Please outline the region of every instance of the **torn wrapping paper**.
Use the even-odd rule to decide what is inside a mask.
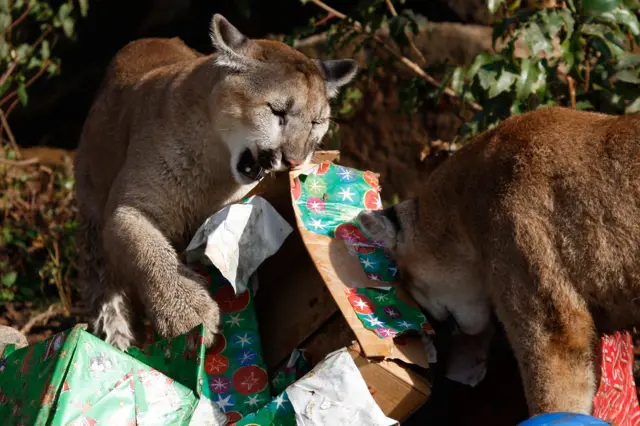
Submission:
[[[6,351],[0,377],[0,415],[6,425],[48,425],[55,426],[108,424],[129,425],[187,425],[197,404],[199,392],[199,373],[202,367],[201,355],[204,350],[202,339],[204,328],[200,326],[181,336],[161,342],[150,352],[134,351],[133,356],[119,350],[85,331],[86,325],[81,325],[57,334],[39,343],[14,351]],[[164,374],[160,369],[175,373],[174,365],[179,371],[180,379]],[[161,345],[165,350],[161,354],[156,351]],[[195,354],[195,357],[184,358],[184,354]],[[186,347],[189,339],[196,345]]]
[[[333,164],[325,161],[298,175],[294,180],[292,187],[293,199],[300,211],[301,219],[307,229],[315,233],[344,241],[351,254],[357,257],[368,278],[375,281],[394,282],[397,269],[390,256],[379,243],[370,240],[358,224],[354,220],[363,209],[376,210],[382,208],[379,191],[380,189],[377,175],[369,171],[362,171]]]
[[[240,421],[229,426],[318,426],[332,425],[375,426],[396,425],[397,421],[386,417],[374,400],[355,363],[345,347],[328,355],[309,372],[289,385],[266,405],[255,413],[246,416]],[[294,350],[288,366],[298,375],[308,367],[301,352]]]
[[[345,295],[354,309],[358,317],[363,323],[365,327],[375,332],[380,338],[393,337],[406,331],[423,331],[433,335],[433,330],[426,318],[418,308],[407,305],[396,297],[394,288],[346,288]]]
[[[286,389],[287,386],[299,379],[311,370],[311,365],[304,352],[297,349],[294,349],[287,363],[281,371],[278,371],[272,381],[273,394],[279,394]]]
[[[229,205],[207,219],[203,225],[198,229],[186,250],[188,262],[198,261],[203,253],[231,284],[237,294],[242,293],[247,287],[250,279],[261,263],[279,249],[286,238],[292,231],[291,227],[263,197],[253,196],[242,203]]]
[[[396,425],[398,422],[385,416],[383,412],[375,402],[350,354],[344,348],[330,354],[322,361],[316,365],[312,371],[286,389],[286,393],[294,409],[296,421],[298,426],[355,425],[381,426]]]

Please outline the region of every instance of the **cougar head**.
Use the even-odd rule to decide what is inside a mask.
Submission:
[[[349,82],[357,72],[357,65],[352,59],[324,60],[310,59],[303,54],[281,42],[249,39],[220,15],[215,14],[211,26],[211,38],[217,53],[215,64],[223,70],[223,78],[217,89],[216,121],[221,129],[221,137],[231,151],[231,169],[235,179],[240,184],[247,184],[260,179],[268,172],[284,170],[308,163],[328,128],[330,113],[329,101],[338,93],[339,88]]]
[[[417,200],[406,200],[383,210],[361,212],[356,219],[365,231],[375,240],[380,242],[392,252],[397,264],[400,284],[404,285],[416,301],[438,321],[443,321],[452,316],[465,334],[478,334],[488,326],[490,315],[490,306],[487,293],[482,286],[479,278],[476,255],[464,239],[447,229],[436,229],[445,223],[441,221],[431,229],[425,229],[418,217]]]

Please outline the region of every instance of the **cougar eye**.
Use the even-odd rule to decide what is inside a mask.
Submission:
[[[322,124],[327,120],[325,119],[317,119],[312,121],[312,125],[314,126]]]
[[[274,115],[280,118],[279,119],[280,125],[284,125],[286,121],[286,114],[287,114],[286,110],[285,110],[281,108],[275,107],[271,104],[268,104],[269,107],[273,115]]]

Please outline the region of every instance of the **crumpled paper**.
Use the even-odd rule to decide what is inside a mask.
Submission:
[[[295,411],[296,423],[300,426],[350,425],[389,426],[399,424],[396,420],[386,417],[371,395],[358,369],[345,347],[326,356],[324,360],[317,364],[312,371],[296,382],[287,387],[286,392]]]
[[[277,212],[273,206],[260,196],[254,196],[239,204],[233,204],[225,207],[206,220],[202,226],[198,229],[186,250],[187,262],[193,262],[200,258],[204,245],[204,254],[231,284],[235,291],[236,295],[245,291],[252,275],[264,260],[276,253],[293,229]]]

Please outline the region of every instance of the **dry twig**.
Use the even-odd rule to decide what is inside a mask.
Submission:
[[[361,23],[350,18],[346,15],[338,11],[327,5],[322,0],[310,0],[312,3],[342,20],[345,20],[350,23],[355,31],[361,33],[369,35],[372,38],[386,51],[412,71],[415,74],[435,87],[441,88],[441,83],[436,79],[427,73],[417,64],[399,53],[379,36],[364,28]],[[463,100],[475,111],[481,111],[483,108],[475,102]],[[459,99],[453,90],[447,87],[442,91],[448,96]]]
[[[4,111],[0,107],[0,124],[1,122],[0,130],[3,129],[9,139],[9,142],[12,148],[15,152],[17,158],[21,159],[21,154],[19,149],[15,138],[10,128],[5,115]],[[0,139],[2,135],[0,132]]]
[[[62,314],[63,312],[62,308],[56,304],[52,304],[46,311],[39,314],[29,320],[19,331],[24,335],[29,333],[33,327],[40,325],[44,325],[51,319],[58,315]]]

